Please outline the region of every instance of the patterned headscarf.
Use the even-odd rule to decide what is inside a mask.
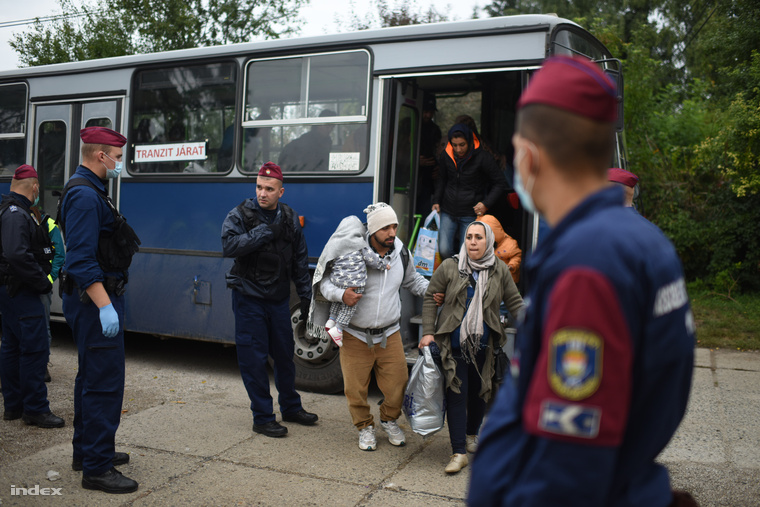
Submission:
[[[468,361],[475,362],[475,356],[480,347],[480,341],[484,333],[483,310],[483,300],[485,296],[488,280],[489,268],[494,264],[496,257],[494,251],[494,234],[491,228],[485,223],[476,221],[468,225],[465,236],[471,227],[478,226],[485,229],[486,251],[480,259],[474,260],[469,257],[466,239],[462,244],[458,258],[458,268],[460,272],[469,275],[478,271],[478,276],[473,297],[467,310],[460,328],[460,341],[463,358]]]

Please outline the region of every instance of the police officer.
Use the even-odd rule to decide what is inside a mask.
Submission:
[[[235,336],[238,360],[242,378],[250,399],[253,416],[253,431],[271,437],[281,437],[287,435],[287,428],[275,420],[267,370],[267,357],[271,356],[274,362],[275,383],[279,393],[278,401],[283,420],[311,426],[317,422],[318,416],[303,410],[300,396],[295,389],[294,343],[290,321],[289,301],[291,279],[301,300],[301,318],[307,317],[312,294],[307,247],[298,217],[291,207],[279,202],[284,192],[282,172],[279,166],[269,161],[259,169],[256,185],[256,199],[249,198],[229,212],[223,224],[221,236],[224,256],[235,258],[234,265],[226,277],[228,287],[232,288],[232,302],[235,319]]]
[[[123,251],[112,243],[123,233],[126,225],[107,196],[107,178],[117,178],[122,168],[123,146],[127,140],[120,134],[104,127],[89,127],[81,130],[83,161],[65,187],[60,201],[59,220],[67,247],[67,254],[61,279],[64,315],[73,332],[79,355],[79,367],[75,383],[75,409],[72,469],[83,470],[82,486],[87,489],[102,490],[109,493],[128,493],[137,490],[138,482],[124,476],[114,467],[129,462],[129,455],[115,451],[115,433],[119,425],[123,398],[125,367],[123,331],[125,305],[123,296],[129,262],[134,251]],[[127,237],[127,244],[131,245],[132,238]]]
[[[623,189],[607,184],[607,167],[613,155],[617,104],[616,87],[594,62],[581,58],[557,57],[548,59],[532,79],[519,101],[514,145],[515,188],[525,209],[538,211],[552,228],[527,262],[526,274],[531,284],[525,315],[518,327],[517,349],[512,368],[520,370],[515,383],[506,382],[495,403],[480,436],[480,447],[474,461],[468,499],[469,505],[572,506],[654,506],[683,505],[686,495],[671,493],[667,469],[654,461],[675,432],[686,410],[693,368],[694,324],[680,262],[671,243],[657,228],[623,207]]]
[[[64,426],[64,420],[50,412],[44,378],[49,355],[49,347],[44,308],[40,295],[51,291],[52,285],[48,277],[53,256],[52,246],[45,226],[41,226],[31,213],[30,207],[38,202],[40,189],[36,170],[31,165],[22,165],[16,170],[11,183],[10,194],[2,196],[0,204],[0,229],[2,253],[0,257],[0,312],[2,316],[2,343],[0,347],[0,379],[4,401],[4,421],[22,418],[25,423],[43,428],[59,428]]]
[[[33,217],[38,220],[42,227],[47,229],[54,255],[51,264],[51,271],[47,278],[54,284],[64,263],[65,257],[65,249],[62,236],[54,218],[50,216],[40,209],[38,205],[31,208]],[[49,346],[53,338],[50,331],[50,307],[52,303],[52,291],[41,295],[45,311],[45,319]],[[47,367],[44,379],[45,383],[53,381]]]

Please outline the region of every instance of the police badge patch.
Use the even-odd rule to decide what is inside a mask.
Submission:
[[[602,365],[603,343],[601,337],[587,330],[575,329],[562,329],[551,335],[548,368],[549,383],[553,391],[563,398],[570,400],[581,400],[589,397],[598,389],[602,376]]]

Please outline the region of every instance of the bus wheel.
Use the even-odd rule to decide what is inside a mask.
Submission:
[[[343,380],[339,357],[339,348],[327,337],[321,338],[313,337],[306,332],[306,322],[300,319],[300,305],[293,305],[291,309],[291,324],[293,331],[295,346],[294,360],[296,368],[296,377],[295,381],[297,389],[328,394],[341,392],[343,388]]]

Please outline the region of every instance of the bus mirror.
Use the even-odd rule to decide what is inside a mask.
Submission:
[[[624,92],[623,75],[619,70],[611,69],[605,69],[604,71],[606,75],[612,79],[615,84],[616,82],[617,91],[618,111],[616,125],[616,131],[621,133],[624,129]]]

